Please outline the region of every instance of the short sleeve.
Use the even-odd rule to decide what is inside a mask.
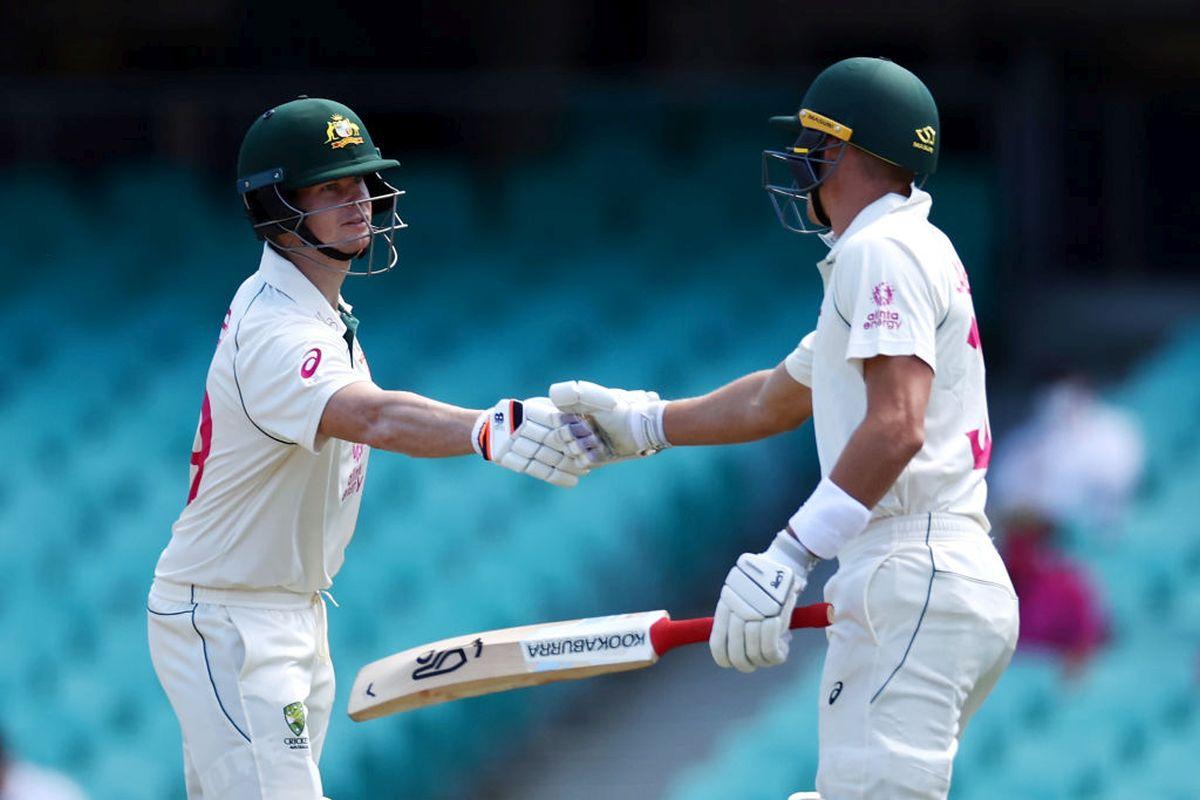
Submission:
[[[863,360],[877,356],[917,356],[936,371],[935,340],[936,328],[944,313],[945,302],[940,302],[932,284],[908,251],[895,241],[883,239],[859,241],[839,259],[837,275],[840,279],[835,297],[850,326],[846,355],[847,360]]]
[[[234,359],[234,372],[243,407],[251,422],[264,433],[281,442],[297,444],[314,453],[322,449],[325,441],[318,441],[317,432],[325,407],[334,393],[355,382],[369,380],[368,376],[354,370],[346,342],[333,330],[317,322],[303,321],[299,323],[284,323],[238,346]]]
[[[785,369],[792,379],[801,384],[812,388],[813,341],[817,332],[813,331],[806,335],[797,346],[784,360]]]

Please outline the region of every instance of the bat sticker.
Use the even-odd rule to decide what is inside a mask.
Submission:
[[[649,635],[650,626],[664,615],[662,611],[590,619],[548,626],[544,635],[520,641],[522,655],[527,665],[538,671],[553,670],[578,666],[620,663],[654,658],[654,654]]]

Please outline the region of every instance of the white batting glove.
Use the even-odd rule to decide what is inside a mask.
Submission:
[[[571,487],[577,485],[579,477],[587,474],[591,461],[589,454],[598,452],[601,446],[589,427],[577,415],[560,412],[545,396],[523,400],[505,399],[480,414],[473,427],[471,439],[474,448],[484,459],[514,471],[523,473],[558,486]]]
[[[733,667],[743,672],[751,672],[757,668],[782,664],[788,656],[791,636],[790,619],[800,594],[806,586],[808,575],[819,559],[808,552],[788,531],[781,531],[766,552],[759,554],[743,553],[727,576],[716,608],[709,644],[715,663],[724,668]]]
[[[550,398],[560,411],[576,414],[588,421],[604,446],[601,452],[590,454],[592,466],[651,455],[670,446],[663,429],[663,417],[666,403],[653,391],[608,388],[588,381],[567,381],[553,384],[549,390]]]

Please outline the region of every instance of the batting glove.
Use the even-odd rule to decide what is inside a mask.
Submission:
[[[601,446],[589,427],[578,416],[560,412],[545,396],[523,400],[505,399],[480,414],[473,427],[471,439],[474,448],[483,458],[513,471],[523,473],[558,486],[571,487],[577,485],[579,477],[587,474],[591,461],[590,454],[598,452]]]
[[[593,466],[651,455],[670,446],[663,429],[663,417],[666,404],[655,392],[640,390],[627,390],[610,388],[586,381],[569,381],[552,384],[549,391],[550,398],[560,411],[574,414],[586,419],[604,446],[600,451],[589,454]]]
[[[743,672],[751,672],[757,668],[782,664],[788,656],[791,636],[789,625],[792,612],[807,582],[808,575],[819,559],[808,552],[788,531],[781,531],[766,552],[759,554],[743,553],[727,576],[716,608],[709,644],[715,663],[724,668],[733,667]]]

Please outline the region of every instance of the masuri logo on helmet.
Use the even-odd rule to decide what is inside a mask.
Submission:
[[[936,138],[936,130],[931,126],[926,126],[923,128],[917,129],[915,133],[917,140],[913,142],[913,147],[932,153]]]

